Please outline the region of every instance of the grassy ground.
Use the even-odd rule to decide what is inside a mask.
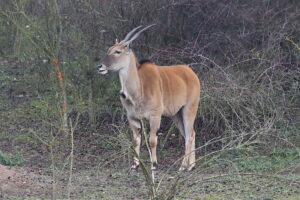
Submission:
[[[17,75],[14,71],[18,66],[13,64],[12,68],[3,68],[0,75],[1,82],[0,115],[0,164],[19,167],[1,167],[3,175],[0,179],[0,198],[7,199],[48,199],[52,198],[67,199],[69,194],[72,199],[149,199],[151,186],[145,179],[145,173],[140,169],[137,173],[129,171],[132,156],[130,152],[130,135],[126,124],[117,124],[103,121],[92,128],[88,128],[84,120],[80,121],[74,137],[74,161],[72,169],[72,173],[70,177],[70,138],[63,134],[56,136],[59,122],[55,120],[57,113],[57,105],[51,97],[52,94],[41,96],[31,91],[30,86],[22,74]],[[160,148],[158,153],[159,169],[155,174],[156,179],[155,186],[157,199],[204,199],[208,200],[227,199],[240,199],[263,200],[288,199],[293,200],[300,199],[300,143],[299,134],[292,134],[293,138],[284,138],[289,145],[282,145],[266,146],[267,142],[262,144],[254,142],[244,146],[239,143],[223,151],[207,146],[197,152],[198,161],[196,169],[190,172],[178,173],[179,161],[174,164],[183,154],[183,140],[178,136],[174,137],[170,136],[167,143],[162,147],[165,136],[160,136]],[[148,154],[144,143],[141,158],[149,168]],[[52,150],[47,146],[55,136]],[[260,140],[271,142],[271,138],[266,137]],[[206,145],[198,140],[198,145]],[[8,63],[2,63],[3,67]],[[274,144],[279,141],[274,140]]]
[[[227,167],[227,170],[223,166],[212,164],[212,166],[198,167],[193,172],[185,172],[180,174],[174,169],[169,171],[161,170],[154,172],[157,178],[156,187],[160,183],[159,187],[157,191],[158,199],[164,199],[171,194],[174,194],[174,199],[275,199],[299,199],[300,191],[299,158],[295,158],[294,161],[298,162],[298,168],[284,168],[278,171],[266,170],[257,170],[253,171],[242,168]],[[72,179],[72,185],[67,187],[68,177],[68,170],[55,171],[55,183],[53,184],[53,176],[43,167],[38,180],[36,173],[29,175],[31,185],[27,186],[18,186],[7,192],[2,193],[3,199],[23,199],[25,195],[28,199],[47,198],[55,197],[61,199],[67,198],[67,191],[70,190],[71,194],[71,198],[78,199],[149,199],[149,185],[146,183],[144,174],[140,171],[136,172],[130,172],[127,164],[123,162],[116,162],[109,167],[100,165],[86,169],[80,169],[74,168]],[[108,159],[109,155],[103,155],[100,157]],[[172,190],[174,185],[176,185],[176,189]],[[164,169],[168,166],[160,166]],[[264,165],[260,164],[259,168]]]

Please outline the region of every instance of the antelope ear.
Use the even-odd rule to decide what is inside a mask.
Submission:
[[[120,43],[118,42],[118,38],[115,39],[115,44],[116,44]]]

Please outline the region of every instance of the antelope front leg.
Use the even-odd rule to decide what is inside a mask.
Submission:
[[[151,117],[149,121],[150,123],[150,131],[149,144],[151,152],[151,159],[152,163],[151,168],[152,170],[156,170],[157,168],[157,157],[156,153],[157,147],[157,132],[160,126],[160,122],[161,118],[160,116],[158,117]]]
[[[140,148],[141,140],[141,136],[139,132],[140,127],[138,127],[138,124],[133,122],[129,121],[131,130],[132,131],[133,139],[133,144],[135,152],[135,155],[133,157],[133,163],[131,167],[132,170],[137,170],[139,166],[139,160]]]

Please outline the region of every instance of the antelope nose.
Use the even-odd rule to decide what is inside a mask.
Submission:
[[[95,67],[99,70],[102,66],[102,64],[100,64]]]

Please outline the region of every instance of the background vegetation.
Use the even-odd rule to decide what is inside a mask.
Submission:
[[[155,0],[151,1],[141,0],[66,0],[1,0],[0,5],[0,149],[0,163],[4,165],[15,165],[43,169],[43,174],[52,176],[44,182],[48,185],[39,193],[29,193],[30,197],[61,198],[114,199],[122,197],[126,199],[155,197],[159,199],[294,199],[300,192],[299,174],[300,116],[300,2],[296,0],[254,0],[250,1],[236,0],[229,1],[215,0]],[[196,170],[186,174],[176,174],[173,169],[177,169],[179,164],[176,160],[182,155],[184,142],[173,126],[169,127],[168,119],[163,120],[164,135],[159,138],[159,156],[161,181],[152,185],[144,179],[142,173],[127,175],[131,157],[131,143],[125,113],[118,98],[119,86],[117,75],[102,76],[96,75],[95,60],[103,58],[108,47],[113,44],[116,38],[122,39],[133,27],[157,23],[132,44],[138,58],[148,58],[161,65],[188,63],[199,77],[202,85],[201,103],[195,125],[198,161]],[[2,197],[22,197],[24,193],[11,194],[3,192]],[[144,148],[141,158],[149,166],[147,152]],[[145,184],[152,188],[156,188],[151,196],[145,188]],[[59,186],[68,187],[67,192]]]

